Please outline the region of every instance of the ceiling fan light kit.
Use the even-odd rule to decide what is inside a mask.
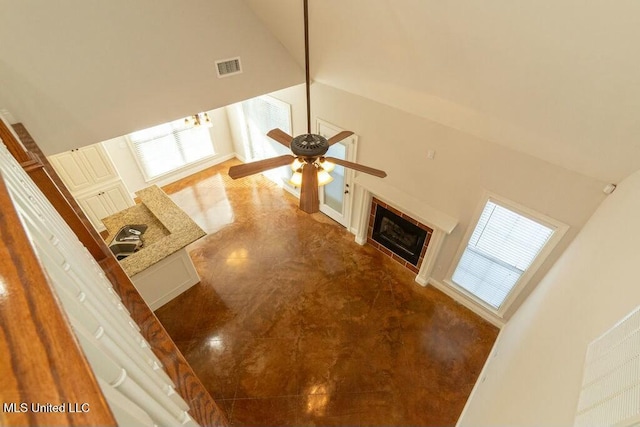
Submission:
[[[317,166],[322,167],[323,170],[327,172],[332,172],[335,168],[336,165],[322,157],[317,160],[316,163]],[[296,157],[291,165],[291,168],[294,172],[298,171],[304,165],[304,161]]]
[[[318,159],[318,162],[321,167],[327,172],[332,172],[335,168],[336,164],[326,160],[327,159],[323,157],[323,158]]]
[[[333,181],[333,177],[325,170],[320,166],[317,166],[318,170],[317,174],[318,178],[318,185],[321,186],[328,184]]]
[[[310,94],[308,26],[308,1],[304,0],[305,63],[306,75],[307,133],[294,137],[279,129],[274,129],[266,133],[269,137],[291,150],[293,155],[284,155],[235,166],[229,168],[229,176],[233,179],[237,179],[289,164],[294,172],[290,180],[290,184],[300,188],[300,210],[309,213],[315,213],[319,211],[319,191],[318,187],[330,183],[333,179],[329,173],[338,165],[379,177],[385,177],[386,173],[384,171],[344,160],[331,157],[324,157],[331,146],[353,135],[352,131],[342,131],[328,139],[321,135],[311,133],[310,106]]]
[[[289,183],[295,187],[301,187],[302,181],[302,168],[298,168],[291,177],[289,181]]]
[[[323,186],[328,184],[333,181],[333,177],[321,166],[315,161],[312,166],[316,167],[317,171],[318,186]],[[299,167],[294,173],[290,179],[289,178],[289,183],[295,187],[301,187],[302,183],[303,171],[302,167]],[[298,162],[299,164],[299,159],[295,159],[294,163]]]

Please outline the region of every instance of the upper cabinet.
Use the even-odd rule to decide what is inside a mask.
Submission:
[[[99,184],[119,178],[106,152],[100,144],[94,144],[83,148],[75,149],[49,157],[50,161],[65,183],[72,192],[86,189]]]

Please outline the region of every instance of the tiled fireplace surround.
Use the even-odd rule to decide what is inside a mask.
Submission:
[[[402,265],[415,273],[419,273],[419,268],[423,261],[432,235],[433,235],[433,230],[429,227],[412,218],[406,214],[380,200],[373,196],[370,212],[370,216],[367,234],[367,243],[373,246],[380,251]],[[396,254],[380,243],[374,240],[373,235],[375,218],[378,207],[385,208],[413,224],[426,231],[427,235],[423,244],[418,262],[414,265]]]
[[[356,236],[355,241],[362,245],[367,243],[371,244],[417,274],[415,281],[424,286],[429,283],[436,259],[445,237],[452,232],[457,224],[457,220],[449,215],[430,206],[425,203],[377,178],[362,174],[355,179],[356,187],[359,191],[360,215],[357,221]],[[416,266],[414,266],[371,239],[371,235],[376,204],[384,207],[430,232],[425,241],[420,258]]]

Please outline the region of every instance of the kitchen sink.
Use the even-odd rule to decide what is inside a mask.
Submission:
[[[142,236],[146,230],[147,226],[143,224],[124,225],[118,232],[112,242],[123,242],[130,241],[130,242],[142,240]]]
[[[137,251],[140,246],[136,243],[115,242],[117,243],[112,243],[109,247],[112,252],[115,256],[117,260],[121,260],[131,255]]]
[[[143,246],[143,241],[142,236],[148,227],[143,224],[129,224],[122,227],[118,232],[110,244],[109,247],[112,252],[116,257],[117,260],[121,260],[133,254]]]

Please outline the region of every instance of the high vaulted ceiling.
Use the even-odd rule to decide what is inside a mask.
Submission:
[[[617,182],[640,167],[640,48],[640,1],[514,0],[310,0],[311,75],[314,80],[421,116],[606,182]],[[302,0],[152,0],[89,2],[78,0],[0,0],[0,108],[6,108],[27,125],[48,154],[103,140],[157,123],[297,84],[302,81],[303,49]],[[213,61],[241,55],[245,74],[232,79],[217,79]],[[423,135],[416,135],[416,144],[430,144]]]
[[[48,155],[119,136],[150,126],[226,105],[304,82],[304,71],[244,2],[236,0],[118,0],[98,1],[70,0],[0,0],[0,108],[8,109],[16,119],[23,122]],[[243,74],[218,79],[215,61],[241,57]]]
[[[529,1],[495,0],[486,2],[469,0],[448,1],[432,0],[310,0],[311,75],[314,80],[433,120],[493,142],[501,144],[606,182],[617,182],[640,167],[640,13],[640,2],[633,0],[600,1],[556,0]],[[298,61],[302,64],[302,0],[247,0],[250,6]]]

